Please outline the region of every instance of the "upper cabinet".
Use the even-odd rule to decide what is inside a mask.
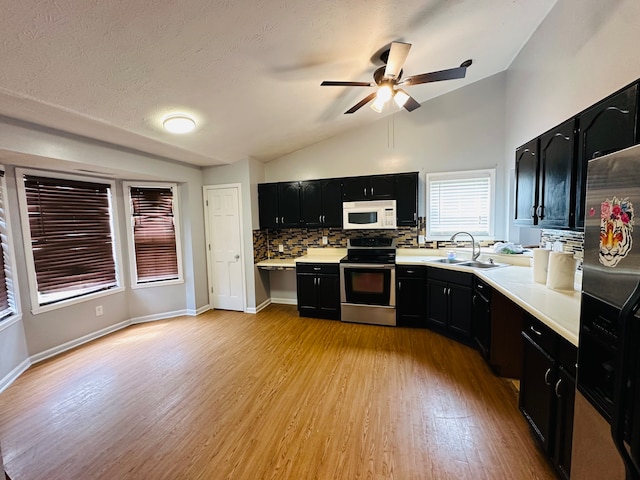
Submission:
[[[538,145],[538,139],[534,139],[516,150],[515,168],[516,184],[515,225],[536,225],[536,210],[538,206],[538,178],[539,168]]]
[[[278,228],[292,228],[300,226],[300,182],[281,182],[283,183],[258,184],[260,227],[273,229]]]
[[[516,180],[516,203],[514,224],[526,226],[534,225],[549,228],[584,228],[584,207],[588,160],[626,148],[638,143],[638,82],[619,91],[576,116],[517,149],[515,162]]]
[[[310,227],[342,227],[342,183],[341,179],[329,179],[327,180],[314,180],[301,182],[301,195],[300,199],[301,215],[301,226]]]
[[[395,179],[395,186],[394,184],[397,214],[397,226],[416,226],[418,214],[418,172],[412,173],[400,174],[394,175]]]
[[[574,223],[575,175],[575,119],[572,119],[540,136],[539,158],[539,184],[538,205],[536,209],[537,225],[548,228],[570,228]]]
[[[343,201],[349,201],[394,199],[394,175],[377,175],[375,176],[349,177],[343,179]]]
[[[584,212],[587,166],[589,160],[632,146],[638,141],[637,132],[638,100],[638,85],[637,83],[617,93],[590,108],[578,116],[579,128],[578,157],[578,188],[576,192],[576,205],[575,214],[577,227],[584,227]]]

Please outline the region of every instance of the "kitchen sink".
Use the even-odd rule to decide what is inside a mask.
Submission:
[[[434,263],[453,264],[467,264],[471,261],[467,260],[454,259],[442,258],[444,259],[433,260],[429,261]]]
[[[483,269],[490,268],[494,268],[508,266],[505,264],[498,264],[490,262],[470,261],[464,262],[464,266],[468,266],[474,268],[479,268]]]

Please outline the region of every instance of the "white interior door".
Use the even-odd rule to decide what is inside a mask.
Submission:
[[[208,230],[208,251],[210,278],[210,304],[215,309],[233,310],[244,311],[244,287],[241,221],[239,198],[239,186],[217,187],[205,187]]]

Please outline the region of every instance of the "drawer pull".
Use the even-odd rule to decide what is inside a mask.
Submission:
[[[412,274],[417,273],[413,270],[407,270],[407,274]]]
[[[530,330],[534,333],[539,336],[542,336],[542,332],[539,331],[534,328],[534,326],[530,326]]]
[[[560,386],[562,382],[562,379],[559,379],[555,386],[555,393],[557,398],[561,398],[562,396],[559,391]]]
[[[549,380],[549,376],[551,372],[551,368],[548,368],[546,372],[545,371],[544,379],[545,383],[547,386],[551,386],[551,382]]]
[[[320,271],[321,269],[321,267],[313,267],[313,270],[316,271]]]

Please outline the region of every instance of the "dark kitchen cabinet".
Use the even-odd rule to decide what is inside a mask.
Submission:
[[[398,265],[396,268],[396,276],[397,280],[396,289],[396,322],[397,326],[410,327],[426,327],[427,304],[426,273],[426,268],[422,266],[410,266]]]
[[[292,228],[300,226],[300,182],[280,182],[282,183],[259,184],[258,189],[259,212],[260,228],[278,229],[279,228]]]
[[[343,201],[349,201],[372,200],[390,199],[394,199],[394,175],[377,175],[373,176],[349,177],[343,179]]]
[[[538,193],[539,187],[538,183],[539,173],[538,139],[535,139],[520,147],[516,151],[515,169],[516,185],[516,192],[515,217],[514,224],[525,226],[536,224],[536,209],[538,206]]]
[[[576,150],[575,119],[572,119],[545,133],[540,138],[539,157],[539,184],[538,205],[535,212],[537,225],[546,228],[569,228],[574,226],[575,194],[575,168]]]
[[[495,289],[491,297],[491,336],[489,354],[489,364],[493,371],[499,376],[516,379],[520,379],[522,375],[522,362],[513,359],[523,359],[523,343],[521,335],[525,319],[527,315],[523,309],[501,293]]]
[[[473,274],[445,269],[427,268],[427,323],[434,329],[450,335],[468,344],[471,340],[472,296]]]
[[[577,182],[575,217],[576,227],[584,227],[584,211],[587,168],[588,161],[595,158],[629,147],[638,142],[637,122],[638,118],[638,84],[634,83],[590,108],[578,116],[579,135],[578,142]]]
[[[300,191],[301,226],[310,227],[342,227],[342,179],[328,179],[326,180],[319,180],[305,181],[301,182]]]
[[[340,295],[339,266],[336,264],[314,264],[298,263],[296,267],[297,303],[299,315],[303,317],[309,317],[331,319],[340,319]]]
[[[491,344],[491,330],[492,326],[491,319],[491,306],[492,288],[486,283],[476,277],[474,280],[474,289],[472,299],[473,312],[472,319],[472,336],[476,346],[483,357],[487,360],[489,359]]]
[[[570,474],[573,421],[573,405],[575,397],[575,366],[578,349],[533,317],[528,317],[525,321],[522,337],[524,341],[522,377],[520,387],[519,408],[530,425],[534,435],[558,471],[567,480]]]
[[[416,226],[418,218],[418,172],[400,174],[394,175],[394,184],[397,212],[397,226]]]

